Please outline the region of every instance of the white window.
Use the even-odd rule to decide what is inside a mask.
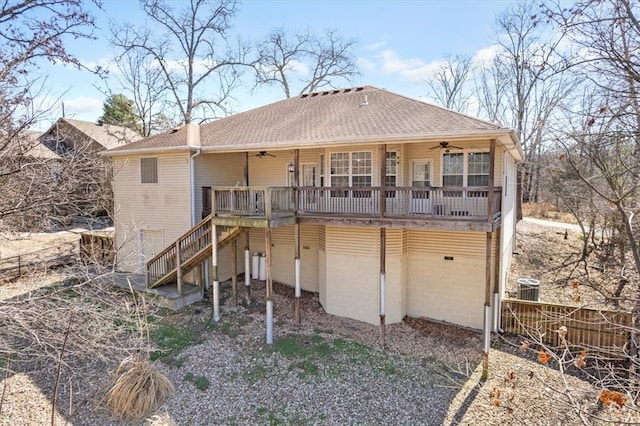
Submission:
[[[330,185],[333,187],[370,187],[372,184],[372,153],[368,151],[360,152],[336,152],[330,154]],[[361,197],[370,196],[370,191],[357,191],[352,195]],[[332,191],[332,196],[348,196],[347,191]]]
[[[470,152],[462,153],[459,152],[455,153],[447,153],[443,154],[443,171],[442,182],[443,186],[471,187],[488,186],[489,182],[489,172],[490,154],[487,152]],[[469,191],[466,195],[474,197],[487,197],[487,191]],[[462,192],[454,191],[448,191],[446,196],[462,196]]]
[[[157,157],[148,157],[146,158],[140,158],[140,173],[141,183],[158,183],[157,162]]]

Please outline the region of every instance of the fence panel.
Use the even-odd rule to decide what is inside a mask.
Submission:
[[[561,342],[557,331],[562,325],[567,328],[566,340],[571,347],[577,347],[613,356],[621,356],[632,324],[632,315],[628,312],[611,311],[519,300],[503,300],[502,305],[502,328],[505,332],[519,335],[536,340],[540,339],[546,344],[553,346],[559,346]]]

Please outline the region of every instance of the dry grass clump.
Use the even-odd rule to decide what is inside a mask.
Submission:
[[[149,426],[177,426],[177,425],[170,416],[169,413],[166,412],[162,414],[158,414],[154,415],[147,419]]]
[[[113,415],[121,418],[137,420],[142,418],[152,410],[160,406],[175,389],[169,379],[160,372],[148,359],[138,355],[131,355],[121,362],[117,370],[115,383],[107,393],[106,398],[106,405]]]

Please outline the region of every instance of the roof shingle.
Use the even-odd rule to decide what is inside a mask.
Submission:
[[[202,125],[200,126],[201,146],[213,150],[225,150],[261,148],[283,148],[288,147],[387,140],[477,134],[503,134],[511,131],[502,126],[370,86],[323,91],[284,100]],[[186,127],[182,127],[113,149],[109,152],[119,152],[133,150],[154,150],[164,148],[186,146]]]

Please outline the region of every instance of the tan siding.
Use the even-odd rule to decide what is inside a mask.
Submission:
[[[379,323],[379,284],[380,280],[379,229],[338,227],[326,227],[326,280],[320,287],[321,303],[329,313],[347,317],[374,324]],[[404,270],[402,251],[402,230],[387,230],[387,240],[391,243],[387,253],[386,276],[387,289],[386,300],[386,319],[389,324],[401,321],[405,313],[404,308],[406,295],[403,284]]]
[[[272,228],[272,280],[291,286],[295,285],[294,257],[295,253],[294,242],[294,226]],[[303,225],[301,229],[301,286],[304,291],[318,292],[318,247],[319,243],[318,239],[319,231],[317,226]],[[252,252],[265,252],[265,231],[260,229],[251,229],[250,234],[250,248]]]
[[[456,255],[462,255],[472,257],[480,257],[484,259],[486,242],[484,233],[470,232],[445,232],[416,230],[412,230],[408,232],[408,247],[410,253],[430,253],[440,255],[441,258],[445,256]]]
[[[407,315],[415,317],[425,317],[453,323],[478,329],[482,328],[483,309],[485,284],[484,279],[485,275],[484,260],[479,258],[456,255],[454,261],[445,261],[441,255],[426,253],[410,253],[408,257],[407,290],[406,302],[407,306]]]
[[[287,186],[288,182],[287,171],[287,164],[293,162],[293,151],[272,151],[276,157],[267,156],[261,157],[256,157],[254,152],[250,153],[249,160],[249,182],[250,186]]]
[[[139,271],[140,247],[139,230],[153,230],[162,232],[164,244],[169,244],[191,227],[190,201],[190,175],[188,154],[167,154],[158,156],[158,184],[140,184],[139,156],[135,156],[115,161],[113,183],[116,232],[116,243],[118,248],[117,267],[124,271]]]
[[[195,181],[196,209],[196,215],[199,220],[203,208],[202,201],[202,186],[234,186],[237,184],[242,185],[243,181],[243,169],[244,153],[226,153],[224,154],[202,154],[194,158],[196,169]]]

